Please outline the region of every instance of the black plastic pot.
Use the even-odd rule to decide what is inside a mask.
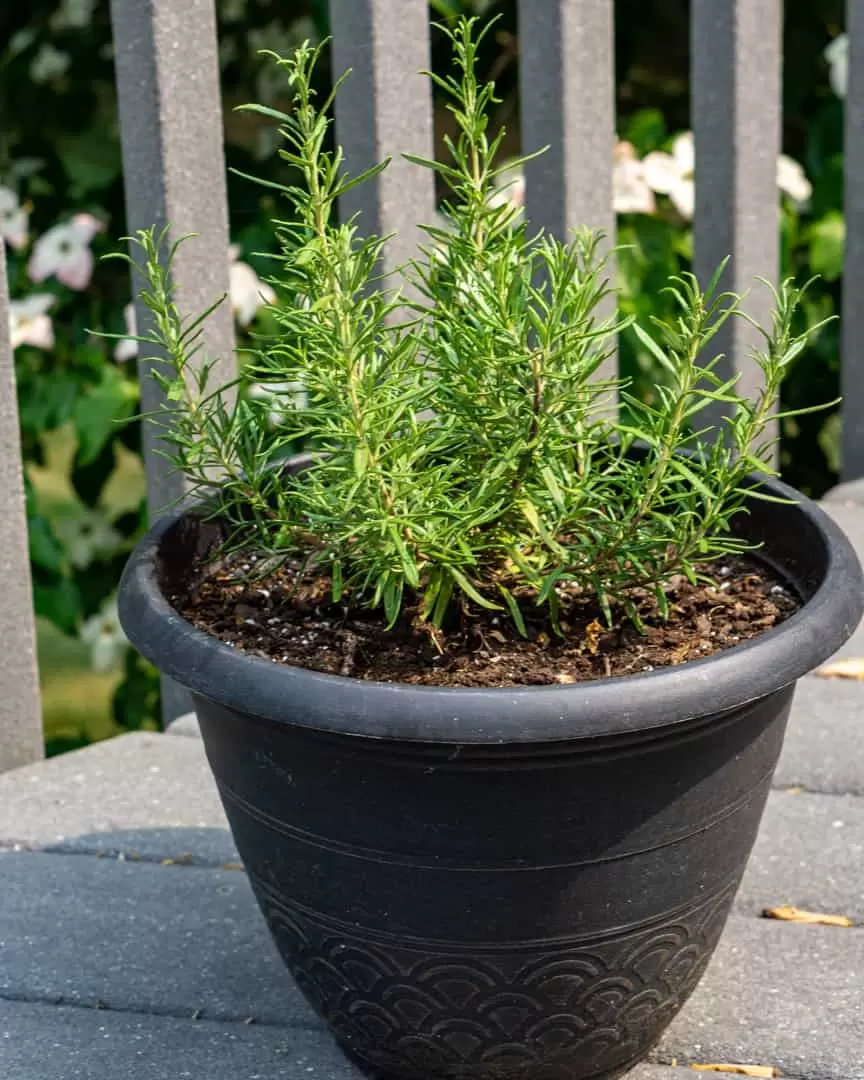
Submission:
[[[710,658],[642,675],[575,686],[497,690],[414,688],[327,676],[242,655],[186,623],[166,602],[161,584],[187,576],[209,532],[191,516],[164,519],[143,539],[127,566],[120,592],[121,621],[132,642],[165,673],[192,690],[209,756],[240,853],[274,938],[298,983],[348,1053],[380,1074],[411,1080],[612,1080],[643,1057],[698,983],[721,932],[754,840],[783,736],[795,680],[834,652],[851,633],[862,613],[862,572],[847,539],[817,507],[777,482],[768,490],[798,499],[797,506],[754,502],[739,527],[765,545],[762,556],[798,590],[804,603],[798,614],[756,640]]]

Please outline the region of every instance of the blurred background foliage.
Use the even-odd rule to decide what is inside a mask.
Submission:
[[[154,672],[125,646],[112,602],[122,564],[145,522],[141,463],[134,348],[115,355],[115,343],[91,335],[91,328],[123,334],[130,286],[122,263],[97,261],[125,232],[121,165],[108,0],[33,0],[0,6],[0,179],[11,288],[22,437],[28,480],[28,508],[48,747],[52,754],[122,730],[157,724],[159,687]],[[842,208],[842,100],[833,89],[824,50],[843,30],[843,0],[786,0],[784,108],[784,151],[802,164],[813,189],[809,200],[782,201],[783,270],[801,280],[820,274],[802,316],[812,323],[839,312],[844,228]],[[270,126],[231,107],[252,100],[278,106],[286,97],[277,69],[257,54],[263,47],[283,54],[302,40],[329,34],[327,0],[218,0],[227,163],[247,173],[284,176]],[[670,147],[673,136],[689,129],[688,0],[617,0],[618,131],[638,159]],[[643,318],[664,309],[660,289],[669,273],[688,266],[691,238],[688,220],[661,196],[653,213],[621,215],[619,272],[624,306]],[[508,154],[519,152],[518,33],[515,0],[431,0],[432,14],[445,20],[466,11],[501,19],[483,47],[482,72],[499,83],[501,121],[509,127]],[[803,417],[783,428],[782,465],[786,479],[817,496],[837,478],[839,419],[836,413]],[[270,197],[260,189],[229,174],[232,239],[245,263],[263,275],[267,268],[253,253],[273,248]],[[838,393],[838,331],[835,323],[820,333],[793,371],[784,390],[787,404],[797,406],[833,399]],[[629,334],[621,343],[623,373],[649,396],[658,374]],[[82,260],[90,250],[98,258],[85,284],[61,281],[71,247]],[[433,37],[433,67],[447,65],[446,43],[438,33]],[[437,104],[436,122],[439,139],[447,127],[447,113]],[[75,222],[88,222],[85,241],[75,237]]]

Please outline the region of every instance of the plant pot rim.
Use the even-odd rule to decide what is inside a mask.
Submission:
[[[158,580],[159,548],[166,536],[190,510],[188,506],[158,520],[140,542],[124,568],[119,593],[119,619],[131,643],[165,674],[196,694],[246,714],[316,730],[379,739],[454,744],[543,743],[639,734],[734,710],[788,685],[830,657],[851,636],[864,610],[864,579],[858,557],[840,527],[812,501],[781,481],[759,477],[760,486],[770,494],[796,503],[784,509],[800,514],[801,524],[823,546],[824,574],[812,596],[788,620],[747,642],[705,658],[648,672],[576,684],[501,688],[451,688],[359,680],[283,664],[242,653],[192,625],[167,602]]]

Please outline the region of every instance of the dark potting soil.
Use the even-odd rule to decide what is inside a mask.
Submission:
[[[641,634],[621,612],[609,629],[595,601],[579,597],[562,609],[562,637],[555,635],[540,611],[528,604],[524,609],[528,638],[521,637],[507,614],[469,607],[446,632],[434,634],[416,619],[416,610],[406,604],[397,625],[389,631],[381,614],[353,608],[345,601],[332,603],[329,578],[302,579],[299,569],[287,563],[265,575],[256,571],[255,558],[231,557],[203,572],[195,586],[169,599],[189,622],[240,651],[279,662],[358,679],[457,687],[502,687],[567,683],[634,674],[702,658],[760,635],[793,614],[800,604],[791,589],[753,558],[727,558],[703,568],[715,583],[692,585],[682,575],[668,582],[669,619],[662,619],[652,591],[633,595],[643,626]]]

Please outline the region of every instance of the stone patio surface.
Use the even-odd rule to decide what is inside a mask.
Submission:
[[[0,1080],[360,1080],[294,987],[271,943],[227,829],[193,718],[162,735],[133,734],[0,776]],[[699,988],[646,1064],[629,1073],[631,1080],[683,1080],[699,1075],[689,1065],[713,1063],[772,1065],[794,1080],[864,1080],[864,721],[864,683],[808,677],[799,686],[785,748],[757,844],[720,947]],[[864,488],[859,484],[837,488],[825,503],[864,553]],[[763,919],[762,909],[786,904],[852,918],[852,929]],[[864,627],[840,655],[864,657]]]

